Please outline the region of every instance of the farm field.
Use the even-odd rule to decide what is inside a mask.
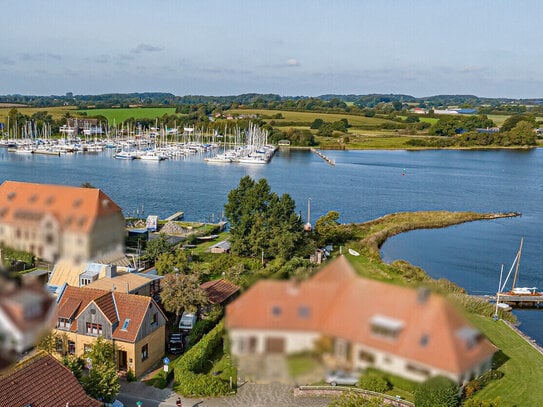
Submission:
[[[27,107],[13,106],[21,113],[30,116],[37,112],[45,111],[49,114],[56,120],[62,117],[68,112],[73,115],[75,114],[76,110],[75,106],[46,107]],[[0,122],[7,123],[7,119],[9,112],[13,107],[4,107],[0,106]]]
[[[100,116],[104,116],[110,124],[123,122],[128,119],[133,118],[135,119],[148,118],[152,119],[166,115],[164,114],[170,115],[175,114],[175,107],[150,107],[148,108],[140,107],[134,108],[118,108],[98,109],[76,110],[76,114],[86,113],[87,117]]]
[[[287,123],[286,126],[290,123],[297,123],[298,126],[309,125],[316,119],[319,118],[327,122],[333,122],[338,121],[343,118],[347,119],[352,128],[362,128],[375,127],[391,121],[386,119],[378,118],[370,118],[359,115],[352,115],[344,113],[331,113],[309,112],[288,111],[280,110],[252,109],[233,109],[228,111],[229,113],[238,114],[244,114],[248,115],[253,114],[270,117],[279,113],[284,117],[282,119],[265,119],[269,122],[271,120],[275,122],[274,126],[282,127],[282,123]]]

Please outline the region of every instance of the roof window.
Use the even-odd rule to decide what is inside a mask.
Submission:
[[[128,330],[129,322],[130,324],[130,319],[125,319],[121,328],[122,331],[126,331]]]
[[[298,316],[303,319],[308,319],[310,315],[310,311],[309,307],[303,305],[298,308]]]
[[[282,310],[280,306],[273,306],[271,311],[273,316],[280,316],[282,312]]]

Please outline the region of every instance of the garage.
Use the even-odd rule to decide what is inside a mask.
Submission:
[[[285,349],[285,339],[280,337],[270,337],[266,338],[266,352],[269,353],[284,353]]]

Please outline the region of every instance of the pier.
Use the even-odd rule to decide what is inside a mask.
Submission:
[[[178,221],[182,220],[184,216],[184,212],[183,211],[179,211],[177,212],[165,219],[165,221]]]
[[[506,304],[514,308],[535,308],[539,309],[542,304],[543,306],[543,294],[536,294],[524,295],[505,293],[499,293],[499,304]],[[496,303],[496,295],[476,295],[472,297],[479,298],[492,303]]]
[[[329,164],[333,166],[335,166],[335,160],[329,158],[321,152],[321,151],[314,148],[309,149],[314,153],[320,157]]]

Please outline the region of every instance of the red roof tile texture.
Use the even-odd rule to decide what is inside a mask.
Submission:
[[[221,304],[233,295],[239,291],[239,287],[232,283],[223,279],[219,279],[206,282],[201,284],[201,288],[205,290],[208,296],[209,300],[211,304]]]
[[[280,281],[259,281],[244,294],[227,307],[226,320],[228,329],[268,329],[319,332],[377,349],[417,362],[455,373],[460,373],[495,353],[497,349],[485,338],[479,338],[474,345],[461,336],[461,331],[471,327],[464,317],[443,297],[421,291],[358,277],[346,259],[342,256],[331,262],[310,280],[299,283]],[[378,335],[372,327],[372,320],[398,327],[398,335],[394,338]]]
[[[98,407],[104,404],[88,396],[70,370],[49,355],[41,354],[14,367],[0,378],[0,406],[13,407],[63,407],[67,405],[81,407]]]
[[[10,181],[6,181],[0,185],[0,223],[17,223],[38,222],[47,212],[55,217],[63,229],[72,230],[79,232],[87,232],[91,230],[95,221],[98,217],[116,213],[122,213],[121,208],[117,205],[104,193],[98,189],[44,184],[40,184]]]

